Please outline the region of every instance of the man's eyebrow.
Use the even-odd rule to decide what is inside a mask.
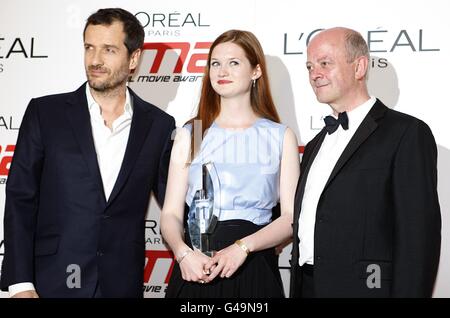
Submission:
[[[111,44],[104,44],[103,47],[108,48],[114,48],[119,49],[119,47],[115,45]]]

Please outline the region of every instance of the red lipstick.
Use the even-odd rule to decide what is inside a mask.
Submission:
[[[232,83],[232,81],[228,80],[220,80],[216,82],[220,85]]]

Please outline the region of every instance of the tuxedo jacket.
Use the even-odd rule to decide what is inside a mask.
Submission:
[[[120,171],[110,197],[106,201],[94,144],[84,84],[74,92],[43,97],[31,100],[23,118],[6,187],[6,199],[4,219],[5,254],[2,269],[1,286],[4,291],[10,285],[22,282],[33,282],[40,297],[93,297],[97,283],[102,295],[106,297],[143,297],[143,273],[145,257],[145,218],[152,190],[159,202],[163,202],[172,143],[171,134],[175,126],[173,118],[156,107],[142,100],[130,88],[130,95],[133,107],[133,114],[129,137]]]
[[[344,150],[331,173],[318,202],[316,213],[314,233],[314,289],[317,297],[427,297],[431,295],[439,261],[441,234],[441,221],[437,190],[437,152],[435,140],[428,126],[423,122],[411,116],[389,109],[378,99]],[[301,280],[295,270],[298,265],[299,250],[298,223],[305,186],[312,163],[327,133],[325,128],[306,145],[301,164],[301,172],[295,197],[290,294],[292,298]]]

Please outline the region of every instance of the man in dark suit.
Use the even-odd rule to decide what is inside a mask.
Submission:
[[[291,266],[291,297],[431,297],[439,261],[441,220],[437,191],[437,151],[434,138],[428,126],[423,122],[411,116],[389,109],[379,100],[368,95],[366,80],[370,60],[367,45],[360,34],[353,30],[342,28],[334,28],[323,31],[314,37],[308,45],[306,66],[309,72],[310,83],[319,102],[330,105],[334,114],[325,118],[326,127],[306,145],[301,165],[301,174],[296,192],[293,229],[294,237]]]
[[[88,18],[84,31],[85,65],[88,82],[73,92],[32,99],[24,115],[6,188],[6,203],[4,220],[5,250],[1,281],[1,287],[17,297],[142,297],[145,244],[145,217],[152,190],[161,204],[164,196],[169,158],[172,144],[171,135],[175,127],[173,118],[154,106],[141,99],[125,85],[132,69],[137,66],[144,39],[144,30],[133,14],[121,9],[101,9]]]

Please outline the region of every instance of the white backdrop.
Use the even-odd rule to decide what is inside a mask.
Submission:
[[[22,117],[30,98],[49,94],[72,91],[84,82],[82,30],[87,17],[100,7],[122,7],[136,15],[145,26],[146,36],[146,51],[130,86],[143,98],[155,104],[175,117],[178,127],[193,115],[197,103],[203,65],[210,43],[222,32],[234,28],[250,30],[260,39],[267,58],[273,94],[282,120],[296,132],[300,145],[306,144],[322,126],[321,118],[329,113],[329,108],[317,102],[309,85],[305,68],[306,44],[309,38],[316,30],[336,26],[346,26],[360,31],[369,43],[372,56],[369,84],[370,92],[392,108],[420,118],[429,124],[437,141],[439,153],[439,192],[443,224],[440,267],[433,297],[450,297],[450,173],[450,125],[446,122],[450,104],[447,98],[450,48],[447,0],[438,0],[401,2],[388,0],[374,2],[355,0],[326,0],[318,4],[293,0],[287,1],[227,0],[227,2],[171,0],[156,2],[133,0],[100,0],[92,1],[58,0],[17,0],[0,2],[0,219],[3,219],[4,189],[10,162]],[[151,203],[147,220],[147,256],[144,288],[146,297],[163,297],[173,261],[161,239],[159,227],[159,209]],[[286,247],[280,259],[280,267],[286,290],[288,287],[290,247]],[[0,263],[3,257],[3,228],[0,232]]]

